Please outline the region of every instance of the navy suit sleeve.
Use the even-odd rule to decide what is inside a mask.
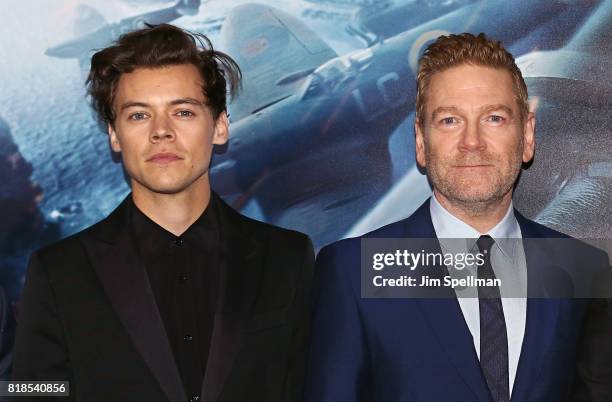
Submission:
[[[311,343],[306,381],[306,402],[360,402],[369,400],[370,381],[369,356],[363,324],[360,317],[359,304],[359,287],[355,288],[359,283],[360,271],[358,247],[354,253],[349,250],[337,250],[338,244],[323,248],[317,258],[316,263],[314,285],[315,301],[313,317]]]

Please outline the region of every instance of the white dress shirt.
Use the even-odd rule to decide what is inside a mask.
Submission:
[[[456,250],[456,242],[450,243],[454,250],[448,250],[448,246],[441,241],[442,252],[465,252],[474,248],[476,239],[483,235],[487,234],[494,239],[495,243],[491,250],[491,264],[496,276],[501,281],[500,292],[507,332],[508,345],[509,381],[509,389],[511,394],[515,378],[522,346],[526,321],[526,294],[527,270],[524,250],[519,240],[504,240],[508,239],[522,239],[520,227],[513,212],[513,206],[511,202],[504,217],[487,233],[480,233],[475,229],[453,215],[444,208],[433,195],[430,202],[430,210],[432,221],[438,239],[455,239],[460,238],[471,239],[471,244],[464,244],[464,250]],[[480,328],[479,305],[477,294],[464,293],[456,289],[457,297],[464,318],[472,336],[476,354],[480,359]]]

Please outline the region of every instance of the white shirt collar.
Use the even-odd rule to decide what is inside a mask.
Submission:
[[[489,235],[496,241],[503,253],[510,257],[515,255],[515,249],[516,241],[505,241],[505,239],[522,238],[520,227],[514,213],[512,200],[503,218],[490,230],[486,233],[481,233],[471,226],[453,215],[441,205],[434,194],[430,199],[430,212],[434,229],[438,238],[457,238],[476,239],[485,234]]]

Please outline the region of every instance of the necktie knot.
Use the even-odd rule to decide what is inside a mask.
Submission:
[[[478,238],[477,242],[476,242],[480,252],[489,255],[491,249],[495,241],[491,236],[487,235],[483,235]]]

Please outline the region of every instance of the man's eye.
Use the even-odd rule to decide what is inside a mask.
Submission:
[[[142,120],[146,118],[146,114],[141,112],[136,112],[138,113],[134,113],[130,115],[129,114],[129,119],[134,120]]]
[[[487,121],[494,123],[501,123],[505,121],[505,118],[501,116],[497,115],[492,115],[487,118]]]
[[[440,123],[443,125],[451,125],[456,123],[456,119],[453,117],[448,117],[441,119]]]
[[[195,115],[194,113],[188,110],[182,110],[177,113],[177,115],[180,117],[190,117]]]

